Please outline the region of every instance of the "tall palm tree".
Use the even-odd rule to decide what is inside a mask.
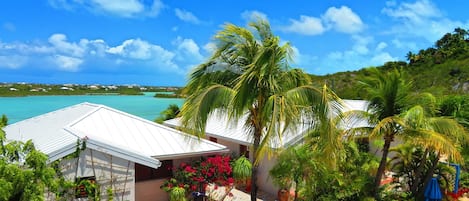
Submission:
[[[448,157],[448,159],[459,163],[463,161],[462,157],[459,151],[459,146],[467,143],[467,133],[463,126],[461,125],[454,119],[443,117],[437,117],[429,116],[433,113],[428,113],[422,106],[418,105],[411,108],[401,116],[402,122],[401,124],[405,135],[403,135],[403,140],[417,147],[421,147],[424,151],[421,161],[427,161],[433,154],[433,160],[430,160],[430,164],[426,173],[422,171],[424,168],[424,163],[420,163],[420,166],[415,173],[415,185],[410,189],[412,194],[421,198],[423,198],[423,192],[425,184],[431,179],[438,164],[440,157],[444,155]]]
[[[289,65],[292,50],[288,42],[281,45],[279,37],[274,36],[267,21],[259,20],[249,24],[251,29],[241,27],[230,24],[226,24],[223,29],[215,35],[216,50],[208,61],[196,67],[190,75],[190,79],[186,87],[186,91],[189,95],[181,109],[182,127],[186,131],[200,136],[204,135],[208,116],[217,113],[226,114],[234,123],[246,116],[244,124],[245,130],[252,138],[253,155],[251,200],[256,200],[257,190],[257,173],[260,160],[269,149],[269,145],[274,141],[278,142],[285,130],[295,130],[306,111],[311,111],[311,106],[322,101],[322,90],[312,87],[309,76],[299,69],[291,69]]]
[[[391,120],[405,110],[407,103],[409,100],[411,84],[405,80],[402,73],[396,69],[384,73],[375,68],[370,68],[369,71],[372,75],[361,83],[367,95],[366,99],[369,101],[369,106],[368,110],[372,115],[371,120],[375,121],[371,123],[378,125],[376,128],[380,128],[373,133],[377,133],[379,130],[379,135],[383,137],[384,141],[384,145],[382,150],[382,154],[380,162],[375,178],[373,193],[378,197],[378,191],[382,177],[384,173],[387,159],[390,147],[395,138],[395,136],[399,134],[399,124],[396,122]]]
[[[439,117],[439,118],[431,117],[434,115],[436,102],[433,96],[427,93],[422,95],[425,99],[419,98],[419,102],[426,103],[425,108],[415,103],[415,98],[410,91],[411,83],[405,80],[402,73],[396,70],[385,73],[381,73],[376,69],[370,69],[373,77],[363,82],[370,102],[369,109],[375,120],[373,129],[370,135],[371,137],[378,136],[384,138],[384,143],[380,165],[376,174],[374,191],[376,199],[379,197],[378,190],[382,176],[384,172],[389,151],[391,144],[398,135],[405,142],[409,142],[425,149],[424,157],[430,152],[437,154],[437,158],[432,162],[435,168],[440,155],[444,154],[455,160],[461,160],[461,157],[455,145],[464,141],[465,129],[455,121],[451,119]],[[429,173],[426,175],[417,176],[419,180],[423,176],[433,175]],[[425,181],[430,178],[424,178]]]

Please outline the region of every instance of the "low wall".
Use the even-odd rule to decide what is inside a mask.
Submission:
[[[150,180],[138,182],[135,183],[135,200],[138,201],[168,201],[169,199],[168,193],[161,189],[160,188],[160,187],[166,179],[158,179],[156,180]]]

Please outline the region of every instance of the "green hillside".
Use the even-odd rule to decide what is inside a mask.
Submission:
[[[417,92],[430,92],[436,95],[461,94],[469,93],[469,31],[460,28],[456,28],[453,33],[447,33],[440,39],[436,41],[434,47],[420,50],[418,53],[408,52],[406,56],[408,62],[400,61],[388,62],[382,66],[378,66],[379,70],[386,71],[395,68],[401,68],[407,73],[408,79],[412,80],[414,84],[414,90]],[[311,75],[318,85],[326,83],[330,87],[342,98],[353,99],[357,99],[362,98],[359,88],[359,80],[363,80],[367,75],[366,68],[356,71],[341,72],[329,75],[321,76]]]

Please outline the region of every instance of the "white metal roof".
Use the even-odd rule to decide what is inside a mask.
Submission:
[[[195,137],[167,127],[103,105],[87,103],[83,103],[68,107],[9,125],[4,128],[8,139],[25,141],[26,140],[32,139],[37,148],[49,156],[50,162],[74,152],[76,144],[78,139],[86,140],[87,144],[87,148],[93,149],[107,153],[151,167],[157,168],[161,163],[157,160],[173,159],[181,157],[195,156],[208,153],[212,154],[226,152],[228,151],[226,147],[206,140],[200,140]]]
[[[217,138],[223,139],[241,144],[248,145],[252,144],[252,140],[250,135],[245,132],[244,127],[245,117],[238,120],[237,125],[231,121],[229,121],[227,115],[214,114],[209,116],[207,120],[206,131],[206,135]],[[281,140],[274,138],[271,144],[271,148],[278,148],[293,144],[301,140],[304,133],[309,129],[309,125],[301,124],[296,127],[296,132],[292,132],[287,130],[283,135]],[[344,106],[342,112],[357,110],[366,111],[368,106],[367,101],[359,100],[343,100]],[[163,124],[173,128],[176,128],[180,126],[180,118],[176,118],[165,121]],[[358,120],[354,119],[352,120],[354,124],[359,123],[361,127],[368,122],[364,120]],[[346,127],[350,127],[350,125],[345,125]]]

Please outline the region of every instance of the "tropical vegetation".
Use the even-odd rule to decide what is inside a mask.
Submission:
[[[408,75],[407,79],[414,83],[411,90],[417,92],[429,92],[437,96],[441,96],[455,94],[467,94],[469,90],[469,34],[467,30],[461,28],[457,28],[452,32],[446,34],[436,41],[434,46],[414,52],[409,52],[405,55],[408,61],[390,61],[381,66],[377,66],[380,72],[384,72],[395,69],[400,69]],[[322,76],[311,75],[316,85],[321,85],[325,83],[342,98],[349,99],[363,99],[364,97],[359,90],[355,90],[360,86],[359,81],[363,80],[372,75],[367,72],[366,68],[354,71],[340,72],[328,75]]]
[[[192,197],[192,193],[203,192],[207,189],[207,185],[212,184],[220,186],[228,186],[234,184],[232,162],[230,156],[226,156],[216,155],[217,156],[210,157],[200,160],[195,160],[190,163],[182,163],[177,167],[166,167],[173,169],[174,173],[173,177],[165,181],[163,185],[159,187],[170,194],[171,201],[178,201]],[[183,193],[183,196],[179,195]]]
[[[44,200],[45,190],[48,189],[53,192],[59,192],[61,185],[61,178],[56,173],[55,169],[47,165],[46,166],[47,156],[36,149],[34,145],[31,141],[24,142],[7,140],[4,131],[1,129],[7,124],[7,119],[4,115],[0,124],[0,200],[18,201],[39,200]]]
[[[171,119],[176,118],[180,111],[180,109],[178,105],[174,104],[170,104],[167,108],[160,113],[160,117],[159,115],[155,120],[155,122],[160,123],[160,124],[167,120]]]
[[[293,69],[289,66],[292,50],[288,42],[281,45],[279,37],[274,36],[267,21],[259,20],[249,24],[251,29],[241,27],[231,24],[226,24],[223,29],[214,36],[217,47],[215,51],[208,61],[196,67],[190,75],[190,79],[185,89],[189,95],[181,109],[182,127],[185,131],[202,137],[205,133],[205,128],[208,116],[217,114],[226,115],[234,122],[244,121],[245,129],[252,138],[253,163],[251,178],[251,200],[256,200],[257,190],[257,179],[259,163],[270,149],[271,144],[276,140],[280,139],[285,130],[295,130],[297,125],[302,119],[302,114],[315,114],[312,112],[324,112],[320,106],[324,106],[325,102],[337,99],[334,95],[323,96],[322,94],[331,92],[326,88],[322,89],[312,86],[308,75],[299,69]]]
[[[160,187],[169,193],[171,200],[185,200],[191,197],[191,193],[204,191],[209,184],[231,186],[238,179],[243,182],[251,181],[251,201],[257,198],[259,164],[267,155],[274,154],[278,155],[275,166],[269,172],[275,184],[281,188],[294,189],[294,200],[424,200],[425,188],[432,178],[437,177],[448,198],[456,198],[469,189],[469,145],[468,141],[469,111],[469,32],[458,27],[451,33],[446,34],[431,47],[417,53],[407,52],[407,62],[401,61],[388,62],[382,66],[366,68],[355,72],[344,72],[323,76],[308,75],[299,69],[291,68],[292,52],[291,45],[273,34],[267,21],[261,19],[250,23],[248,28],[227,24],[214,37],[216,48],[211,57],[192,71],[188,83],[183,92],[187,99],[181,109],[171,104],[156,121],[160,122],[180,115],[183,131],[203,137],[208,118],[213,114],[225,117],[235,124],[241,120],[252,141],[252,164],[245,156],[233,161],[229,156],[207,157],[189,164],[183,163],[173,169],[174,175]],[[66,184],[54,168],[46,164],[47,156],[37,151],[31,141],[23,142],[7,140],[4,132],[0,129],[0,200],[41,200],[46,189],[63,196]],[[301,132],[296,128],[300,123],[308,127],[301,143],[287,147],[279,147],[277,143],[286,132]],[[343,104],[339,97],[351,99],[363,99],[368,101],[368,110],[343,112]],[[22,95],[40,91],[31,91],[30,86],[22,84],[0,88],[0,93]],[[454,190],[455,170],[452,163],[460,164],[462,172],[459,192],[450,193]],[[351,128],[343,124],[353,118],[366,118],[368,126]],[[383,177],[390,171],[395,173],[393,180],[383,186]],[[58,93],[80,93],[88,89],[66,90],[57,88]],[[379,157],[369,153],[369,147],[375,145],[379,150]],[[0,127],[6,126],[8,119],[4,115],[0,120]]]

